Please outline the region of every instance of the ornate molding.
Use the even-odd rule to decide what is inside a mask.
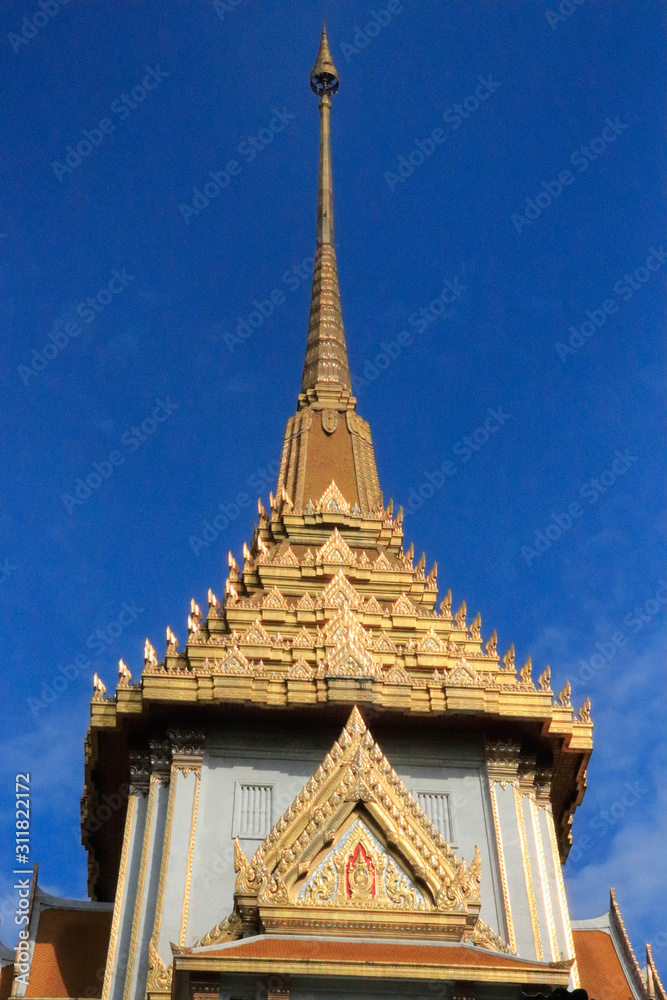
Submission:
[[[531,923],[537,961],[544,961],[544,955],[539,924],[529,851],[523,809],[523,803],[524,797],[519,789],[515,786],[513,790],[514,794],[516,816],[518,827],[525,883],[528,899]]]
[[[509,892],[509,887],[499,815],[495,783],[490,781],[490,792],[493,820],[500,873],[506,924],[510,953],[516,954],[517,950]]]

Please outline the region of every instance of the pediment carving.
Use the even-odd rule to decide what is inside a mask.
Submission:
[[[350,509],[350,505],[345,498],[333,480],[317,502],[317,508],[322,512],[345,513],[349,513]]]
[[[263,645],[270,646],[274,644],[274,641],[262,624],[258,618],[252,626],[241,635],[239,642],[242,645]]]
[[[295,648],[312,648],[314,645],[314,638],[304,625],[295,635],[292,643]]]
[[[433,629],[430,629],[426,634],[419,642],[416,649],[421,652],[437,653],[446,651],[446,647]]]
[[[356,556],[336,527],[333,533],[321,548],[317,551],[315,562],[318,564],[334,564],[349,566],[356,564]]]
[[[331,607],[344,608],[349,607],[358,608],[360,601],[360,596],[345,575],[341,568],[323,590],[321,596],[321,605],[324,607]]]
[[[446,685],[458,685],[471,686],[480,684],[481,680],[480,676],[469,663],[465,657],[462,657],[447,675],[446,680]]]
[[[477,927],[480,904],[480,857],[478,849],[470,866],[459,860],[392,769],[355,706],[345,728],[318,769],[249,861],[236,840],[235,845],[235,910],[246,932],[259,929],[303,933],[317,921],[318,932],[338,934],[366,929],[376,934],[415,932],[443,939],[460,941]]]
[[[262,601],[262,608],[277,609],[288,610],[288,605],[287,601],[285,598],[275,585],[271,590],[266,593]]]
[[[323,630],[322,639],[325,645],[339,645],[349,641],[353,641],[363,648],[371,647],[372,643],[370,635],[359,622],[352,610],[346,608],[329,622]]]
[[[416,616],[416,608],[406,595],[402,594],[392,606],[391,610],[393,615],[410,616]]]
[[[287,675],[288,679],[299,680],[310,680],[315,676],[315,672],[308,662],[305,659],[301,658],[289,666]]]

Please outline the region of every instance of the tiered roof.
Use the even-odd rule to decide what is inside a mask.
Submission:
[[[86,793],[83,805],[84,838],[103,868],[91,867],[90,889],[110,898],[120,845],[120,824],[107,823],[99,834],[87,834],[87,819],[105,786],[115,787],[128,776],[128,743],[137,731],[169,708],[202,712],[208,706],[247,706],[282,711],[328,711],[335,705],[365,704],[378,711],[444,718],[454,727],[476,718],[479,731],[496,738],[513,736],[531,741],[537,763],[551,778],[552,800],[563,858],[567,855],[572,812],[583,796],[586,765],[593,745],[589,700],[574,715],[568,684],[554,699],[548,666],[516,665],[513,646],[500,658],[495,631],[483,637],[481,615],[469,619],[465,602],[453,612],[451,591],[438,603],[436,563],[427,568],[425,554],[415,562],[413,544],[404,549],[403,512],[382,500],[369,425],[357,414],[349,374],[334,250],[329,112],[339,82],[324,33],[311,84],[320,97],[320,167],[316,261],[303,379],[295,415],[288,420],[276,492],[270,496],[268,509],[258,500],[259,517],[240,564],[231,553],[222,600],[209,590],[206,612],[192,599],[185,643],[168,627],[166,653],[161,659],[147,639],[142,671],[122,665],[115,695],[107,697],[105,684],[96,677],[88,744]]]

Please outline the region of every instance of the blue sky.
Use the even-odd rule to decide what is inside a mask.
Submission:
[[[33,777],[32,846],[43,886],[58,894],[85,895],[85,855],[77,840],[84,746],[94,669],[113,687],[120,655],[137,674],[147,634],[162,653],[165,624],[182,635],[190,599],[223,589],[228,549],[237,555],[252,532],[256,496],[272,488],[286,419],[294,411],[304,353],[314,235],[318,115],[308,83],[324,12],[341,81],[332,119],[339,270],[349,354],[362,415],[371,422],[383,494],[403,504],[449,459],[456,470],[430,499],[406,513],[405,536],[439,565],[439,587],[482,614],[484,636],[496,627],[502,651],[514,641],[520,665],[530,654],[537,671],[550,663],[555,691],[571,678],[576,708],[590,693],[596,730],[588,791],[574,823],[575,849],[565,871],[573,917],[605,912],[613,884],[635,947],[653,939],[659,964],[666,968],[664,668],[664,310],[665,288],[664,5],[644,1],[557,3],[293,2],[67,3],[45,16],[36,1],[5,2],[0,14],[1,85],[6,113],[0,240],[3,327],[0,584],[4,637],[1,830],[12,838],[14,774],[28,769]],[[10,870],[0,873],[4,937],[11,938]],[[231,514],[229,527],[210,542],[202,534],[223,503]],[[236,334],[257,306],[268,312],[245,341]],[[76,485],[95,471],[100,482],[87,497]],[[501,415],[487,440],[483,428],[490,409]]]

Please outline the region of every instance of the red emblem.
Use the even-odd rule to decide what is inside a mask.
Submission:
[[[347,859],[345,870],[345,890],[348,898],[374,898],[376,894],[376,879],[375,870],[372,860],[365,850],[360,841]]]

